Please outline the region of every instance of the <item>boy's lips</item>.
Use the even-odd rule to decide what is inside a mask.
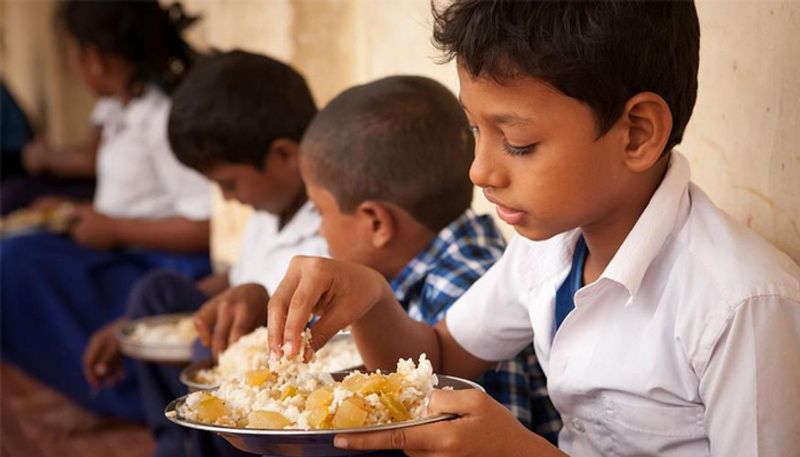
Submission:
[[[524,211],[509,207],[504,205],[486,193],[485,194],[486,197],[491,203],[495,204],[498,217],[505,222],[511,225],[516,225],[521,223],[526,214]]]

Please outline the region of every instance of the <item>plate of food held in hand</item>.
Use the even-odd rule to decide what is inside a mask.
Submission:
[[[180,375],[180,379],[191,391],[216,389],[223,381],[245,375],[249,372],[267,368],[268,356],[268,332],[266,327],[260,327],[250,333],[243,336],[220,354],[216,365],[213,359],[206,359],[195,362],[184,368]],[[340,332],[315,354],[316,367],[325,372],[334,372],[351,370],[361,366],[363,362],[350,332]]]
[[[458,378],[434,374],[430,363],[423,353],[416,364],[410,359],[401,359],[392,373],[358,371],[329,373],[321,369],[314,359],[305,364],[303,351],[293,357],[269,358],[265,367],[222,382],[218,388],[208,391],[197,391],[174,400],[165,409],[166,418],[181,426],[218,433],[240,450],[257,454],[305,457],[351,455],[355,452],[338,449],[333,446],[333,439],[336,434],[357,433],[410,427],[454,418],[453,414],[428,416],[427,408],[430,397],[435,389],[482,389],[477,383]],[[303,337],[308,341],[308,331]]]
[[[165,363],[187,363],[192,360],[193,348],[197,335],[193,321],[193,313],[179,313],[144,318],[133,320],[120,326],[117,331],[117,338],[120,344],[120,349],[125,355],[143,361]]]

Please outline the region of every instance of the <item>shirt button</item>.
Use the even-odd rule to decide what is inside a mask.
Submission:
[[[572,424],[575,430],[581,433],[585,433],[585,429],[582,421],[576,418],[572,418]]]

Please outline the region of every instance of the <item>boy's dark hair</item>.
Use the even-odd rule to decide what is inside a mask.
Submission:
[[[286,64],[265,56],[236,50],[200,60],[174,94],[168,127],[168,134],[171,146],[178,160],[189,167],[202,171],[217,162],[243,163],[262,169],[271,144],[278,138],[287,138],[299,143],[306,128],[318,110],[303,76]]]
[[[473,139],[468,129],[468,122],[456,98],[447,88],[428,78],[412,76],[394,76],[349,89],[339,95],[321,110],[308,129],[301,145],[302,154],[311,166],[314,179],[332,194],[342,212],[352,212],[365,200],[385,201],[399,206],[432,231],[441,230],[470,206],[473,188],[468,176],[473,154]]]
[[[58,18],[72,37],[81,45],[94,45],[102,52],[116,55],[128,62],[135,70],[128,84],[153,82],[169,93],[178,85],[197,55],[181,36],[183,31],[197,19],[185,15],[180,4],[174,4],[165,11],[156,0],[123,1],[67,0],[61,7]]]
[[[434,44],[446,53],[445,61],[457,58],[459,64],[474,77],[487,76],[501,83],[505,79],[528,75],[540,79],[563,93],[588,105],[597,117],[600,135],[605,134],[622,113],[625,103],[638,92],[651,91],[661,96],[672,110],[673,126],[665,151],[680,143],[696,100],[699,57],[699,24],[694,2],[684,0],[656,1],[562,1],[456,0],[441,10],[432,4],[434,19]]]

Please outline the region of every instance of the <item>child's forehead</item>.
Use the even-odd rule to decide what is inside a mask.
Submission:
[[[202,170],[203,174],[214,177],[225,178],[230,178],[242,174],[242,172],[249,171],[253,166],[235,162],[231,162],[219,159],[212,162]]]
[[[572,105],[580,102],[573,98],[567,96],[543,80],[535,77],[522,75],[511,78],[505,78],[499,79],[486,75],[473,76],[459,68],[459,78],[460,82],[459,99],[462,106],[468,114],[479,114],[490,117],[498,123],[511,123],[523,121],[531,121],[551,110],[567,105]]]

